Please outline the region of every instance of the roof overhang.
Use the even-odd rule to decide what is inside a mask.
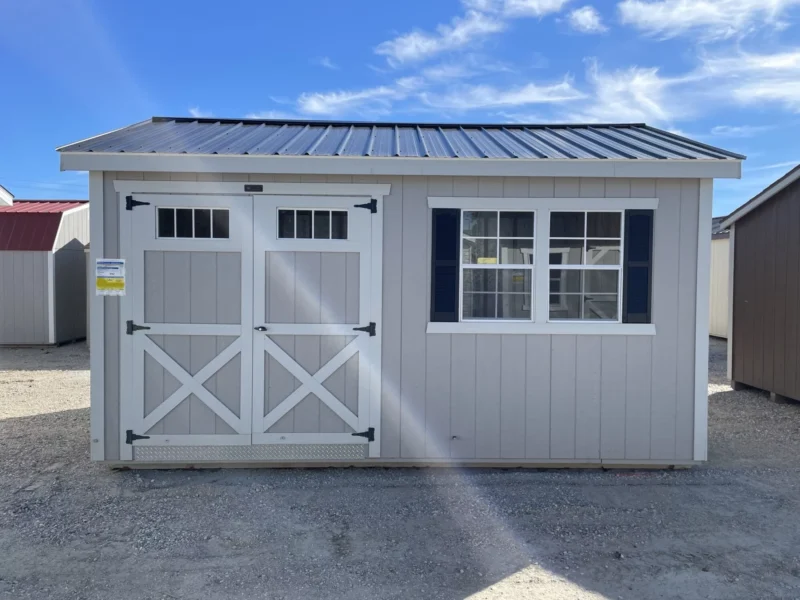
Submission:
[[[721,224],[721,228],[726,229],[730,227],[736,222],[766,202],[775,195],[792,184],[800,178],[800,165],[798,165],[783,176],[771,184],[761,192],[729,215]]]
[[[138,153],[62,152],[60,156],[61,171],[121,171],[154,172],[302,174],[428,176],[613,177],[634,178],[741,178],[741,161],[733,159],[723,160],[688,159],[684,160],[635,159],[514,159],[470,158],[341,157],[225,155]]]

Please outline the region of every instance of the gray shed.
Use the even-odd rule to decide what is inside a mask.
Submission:
[[[85,201],[62,200],[46,201],[14,200],[12,196],[8,204],[0,202],[0,345],[49,345],[84,339],[87,331],[84,245],[89,242],[89,204]]]
[[[713,178],[740,178],[742,156],[643,125],[478,125],[156,118],[60,148],[62,169],[89,171],[93,232],[92,259],[125,258],[127,292],[121,297],[92,297],[92,458],[114,464],[218,465],[223,463],[402,465],[689,465],[706,459],[710,230]]]

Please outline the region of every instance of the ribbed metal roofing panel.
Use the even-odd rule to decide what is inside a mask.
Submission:
[[[62,213],[71,209],[86,205],[87,201],[67,200],[15,200],[12,205],[6,205],[0,206],[0,213],[4,214],[15,213],[45,214],[58,213]]]
[[[552,159],[681,160],[743,160],[743,156],[641,124],[455,124],[272,120],[208,119],[154,117],[147,121],[59,148],[61,152],[201,154],[308,156],[471,158],[531,160]]]

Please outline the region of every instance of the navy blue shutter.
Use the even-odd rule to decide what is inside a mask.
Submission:
[[[623,323],[651,323],[651,316],[653,228],[654,210],[625,210],[625,251],[623,273]]]
[[[431,322],[458,322],[459,266],[460,226],[460,209],[432,209],[431,301]]]

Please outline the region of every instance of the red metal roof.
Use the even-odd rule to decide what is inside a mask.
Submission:
[[[16,201],[10,206],[0,206],[0,251],[51,251],[54,245],[63,213],[68,210],[85,205],[85,201]]]
[[[37,214],[56,213],[62,213],[66,211],[86,204],[88,201],[69,200],[71,201],[61,200],[15,200],[12,205],[6,206],[0,206],[0,213],[33,213]]]

